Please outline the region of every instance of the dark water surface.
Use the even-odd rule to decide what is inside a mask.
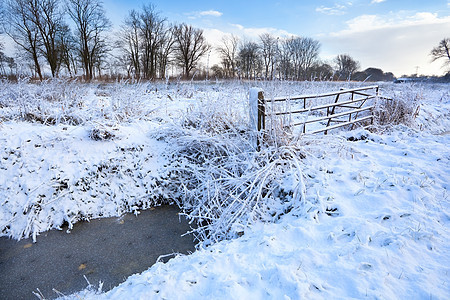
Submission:
[[[137,216],[131,214],[127,214],[119,218],[103,218],[75,224],[69,235],[64,231],[54,230],[44,233],[37,237],[37,243],[33,243],[31,239],[22,240],[18,242],[4,237],[0,237],[0,299],[39,299],[31,292],[39,290],[45,298],[50,299],[60,296],[53,289],[67,295],[80,290],[88,286],[84,274],[92,285],[98,286],[99,281],[103,281],[103,291],[111,289],[124,281],[131,275],[146,270],[155,263],[159,256],[177,252],[186,254],[194,251],[194,243],[191,235],[180,236],[190,230],[189,226],[184,218],[178,216],[179,210],[175,207],[163,206],[154,209],[143,211]]]

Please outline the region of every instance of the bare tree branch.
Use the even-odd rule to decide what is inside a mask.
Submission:
[[[43,77],[39,60],[41,55],[39,51],[41,44],[39,29],[33,21],[33,12],[30,2],[35,2],[32,0],[8,0],[6,3],[5,16],[5,20],[3,23],[3,29],[22,50],[32,59],[34,66],[34,70],[37,74],[41,81]]]
[[[450,65],[450,38],[445,38],[440,41],[439,45],[433,48],[430,54],[432,57],[432,62],[433,62],[441,58],[446,59],[443,66]]]

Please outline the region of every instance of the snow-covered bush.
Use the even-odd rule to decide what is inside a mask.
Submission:
[[[402,90],[393,92],[391,98],[378,98],[374,112],[376,127],[383,127],[401,124],[411,126],[414,124],[414,120],[418,113],[420,106],[420,102],[423,98],[421,90],[410,85],[403,88]]]

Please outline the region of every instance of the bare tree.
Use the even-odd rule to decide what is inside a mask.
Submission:
[[[236,70],[237,64],[238,49],[239,39],[238,37],[231,34],[231,35],[222,37],[222,44],[216,48],[222,60],[222,65],[227,77],[234,78]]]
[[[261,43],[261,51],[262,57],[264,61],[265,73],[265,79],[273,79],[275,62],[276,57],[278,49],[278,39],[272,35],[268,33],[264,33],[259,36]]]
[[[6,60],[9,70],[9,74],[12,75],[17,75],[17,64],[14,58],[6,56]]]
[[[305,51],[303,43],[304,39],[300,37],[291,37],[286,39],[282,45],[282,50],[284,58],[289,63],[284,62],[287,68],[287,73],[285,77],[290,78],[297,80],[301,79],[301,76],[303,68],[303,62],[305,55],[303,52]]]
[[[291,57],[293,56],[293,52],[291,49],[291,40],[293,39],[283,39],[280,43],[278,50],[278,63],[279,77],[286,80],[287,79],[291,78],[293,71],[293,65]]]
[[[206,54],[212,48],[207,43],[203,35],[203,30],[194,28],[190,25],[184,24],[177,25],[174,26],[175,48],[176,53],[175,58],[178,63],[183,67],[184,76],[187,78],[189,77],[192,70],[196,67],[198,63],[200,58]]]
[[[212,73],[212,77],[219,78],[223,78],[225,77],[224,70],[223,68],[216,64],[214,64],[211,68]]]
[[[4,50],[4,46],[2,41],[0,41],[0,75],[6,75],[6,72],[4,67],[4,63],[8,62],[7,61],[6,56],[3,51]]]
[[[164,23],[166,20],[159,15],[160,14],[155,11],[155,7],[153,5],[143,6],[143,10],[140,15],[141,27],[142,55],[142,68],[145,78],[151,79],[156,77],[157,63],[157,56],[158,50],[161,44],[161,38],[164,32]]]
[[[129,64],[128,73],[134,72],[134,75],[139,78],[142,77],[149,79],[153,79],[159,76],[164,77],[166,72],[166,68],[169,61],[169,57],[173,50],[174,39],[173,28],[167,24],[166,19],[160,16],[153,5],[143,6],[141,11],[132,10],[126,18],[120,34],[118,45],[123,51],[123,55],[119,59],[125,59],[124,64]]]
[[[306,37],[302,37],[298,39],[299,48],[298,51],[299,63],[298,68],[298,77],[304,80],[309,78],[309,72],[314,63],[318,60],[319,56],[320,45],[319,41]]]
[[[172,26],[167,26],[164,30],[162,35],[161,38],[161,42],[158,53],[158,59],[159,73],[161,78],[166,78],[166,73],[167,67],[169,63],[170,57],[173,51],[174,51],[174,47],[173,46],[175,42],[174,31],[174,27]]]
[[[332,80],[334,75],[334,71],[332,67],[332,66],[327,63],[317,60],[311,67],[309,72],[310,74],[310,79],[314,81],[319,80],[319,81],[328,80]]]
[[[38,29],[41,42],[41,46],[40,50],[48,63],[53,77],[57,76],[61,61],[59,53],[58,36],[63,26],[63,15],[59,9],[59,0],[28,0],[27,6],[30,12],[30,19]]]
[[[141,73],[140,56],[140,44],[141,24],[139,14],[136,10],[131,10],[126,18],[121,30],[119,40],[119,45],[121,49],[125,52],[125,56],[126,60],[130,63],[129,69],[133,71],[136,77],[140,77]]]
[[[445,38],[440,41],[439,45],[433,48],[430,54],[432,57],[432,62],[442,58],[445,59],[444,66],[446,65],[450,65],[450,38]]]
[[[57,38],[58,49],[60,62],[63,67],[65,67],[70,77],[75,76],[77,72],[76,55],[75,51],[76,47],[76,41],[70,30],[69,26],[66,24],[64,24],[59,31]]]
[[[255,79],[261,71],[262,61],[261,63],[260,48],[257,43],[249,41],[245,41],[240,45],[239,56],[239,67],[243,77],[250,79]]]
[[[121,31],[119,45],[124,51],[125,56],[131,65],[130,67],[137,77],[143,76],[144,78],[151,79],[158,78],[158,72],[160,77],[164,77],[166,72],[166,68],[169,61],[169,57],[173,50],[174,36],[172,27],[168,25],[166,19],[160,16],[153,5],[143,6],[142,11],[131,10]]]
[[[281,41],[278,51],[278,65],[280,73],[280,77],[287,79],[288,78],[299,80],[308,80],[313,75],[314,69],[317,65],[319,61],[319,57],[320,45],[319,41],[313,39],[308,37],[291,37]]]
[[[316,40],[306,37],[292,37],[286,41],[284,47],[286,52],[289,54],[292,67],[291,69],[292,75],[296,80],[303,79],[308,79],[309,74],[309,70],[318,59],[319,57],[320,43]]]
[[[78,50],[86,80],[89,81],[94,77],[95,68],[98,69],[108,50],[104,34],[110,27],[110,23],[105,14],[102,4],[99,0],[67,0],[67,10],[69,15],[76,25],[77,42]]]
[[[336,71],[339,77],[340,78],[346,80],[350,80],[352,76],[360,67],[359,62],[355,61],[350,55],[346,54],[339,54],[334,60],[334,61],[336,65]]]
[[[31,58],[33,63],[33,69],[42,81],[43,77],[39,59],[40,57],[40,52],[39,51],[41,44],[40,34],[39,29],[33,21],[33,17],[32,8],[29,2],[35,2],[32,0],[7,0],[4,14],[5,19],[3,23],[4,31],[10,36],[23,52]]]

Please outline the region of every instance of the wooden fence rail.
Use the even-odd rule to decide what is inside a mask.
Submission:
[[[269,118],[272,122],[276,118],[288,116],[291,117],[297,115],[303,116],[303,120],[290,122],[286,127],[302,126],[301,134],[313,134],[321,132],[327,134],[329,130],[350,125],[352,130],[356,124],[369,121],[373,125],[373,110],[376,105],[368,103],[368,100],[380,98],[386,98],[379,95],[379,87],[378,85],[364,87],[351,89],[342,89],[338,91],[313,95],[302,95],[286,97],[277,97],[270,99],[265,99],[263,91],[256,89],[252,89],[250,93],[250,101],[254,108],[250,110],[250,114],[257,114],[250,117],[257,123],[253,126],[259,131],[263,131],[266,127],[266,119]],[[333,102],[316,106],[313,102],[328,97],[333,97]],[[307,132],[306,125],[315,123],[319,124],[326,120],[326,125],[322,128],[313,128]],[[278,104],[283,102],[289,105],[290,109],[276,110]],[[310,118],[311,112],[320,113],[326,110],[326,115],[322,115]],[[340,102],[344,96],[348,98]],[[309,100],[311,106],[306,106]],[[364,112],[364,116],[358,116]],[[349,118],[343,119],[346,115]]]

